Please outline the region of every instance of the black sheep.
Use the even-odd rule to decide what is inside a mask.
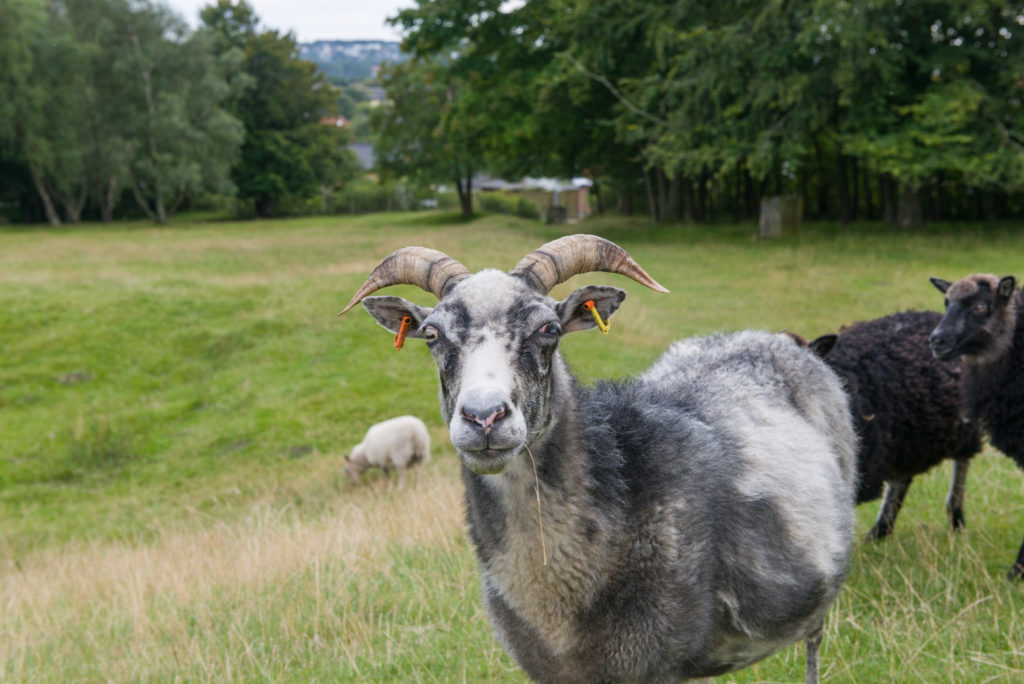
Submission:
[[[874,500],[884,493],[884,499],[875,524],[867,535],[870,540],[890,535],[913,477],[948,459],[954,460],[953,479],[946,505],[954,530],[964,526],[962,503],[969,461],[981,448],[980,430],[975,423],[966,422],[961,415],[960,383],[961,365],[936,362],[928,348],[928,336],[943,317],[937,312],[907,311],[844,327],[838,335],[824,335],[809,344],[844,380],[851,399],[851,407],[860,443],[858,455],[859,481],[857,503]]]
[[[1024,468],[1024,325],[1016,324],[1024,311],[1024,291],[1015,290],[1016,280],[1012,275],[1000,278],[990,274],[973,274],[953,283],[935,277],[930,280],[945,295],[946,313],[930,337],[930,347],[937,358],[947,360],[962,356],[965,362],[962,384],[963,406],[968,417],[981,423],[994,446]],[[1009,574],[1010,578],[1021,578],[1024,574],[1024,542]]]

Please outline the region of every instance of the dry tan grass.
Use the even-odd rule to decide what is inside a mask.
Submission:
[[[347,637],[335,647],[361,650],[374,636],[365,616],[348,616],[347,611],[360,612],[361,600],[347,589],[368,582],[387,562],[387,555],[405,547],[442,551],[463,544],[461,491],[450,464],[416,473],[402,491],[380,478],[343,493],[345,498],[314,519],[304,519],[274,497],[253,506],[247,517],[235,522],[217,522],[186,531],[162,530],[155,541],[141,545],[107,543],[75,548],[48,549],[24,560],[19,567],[5,567],[0,578],[0,663],[6,663],[8,676],[34,678],[27,661],[44,652],[92,651],[98,669],[115,680],[145,678],[155,664],[158,671],[185,664],[193,672],[206,669],[214,681],[236,667],[248,672],[265,664],[237,662],[253,651],[244,625],[262,610],[259,597],[287,592],[297,578],[312,573],[313,585],[296,592],[294,611],[285,610],[278,618],[286,631],[317,630],[316,621],[339,621]],[[219,629],[225,618],[210,614],[216,606],[242,606],[234,621],[239,633],[228,636],[228,643],[238,642],[237,652],[224,662],[210,662],[219,656],[205,648],[187,623],[196,620],[207,630]],[[122,633],[129,640],[131,653],[107,652],[111,633]],[[96,645],[66,643],[75,634],[94,640]],[[349,585],[324,578],[328,573],[334,580],[344,575]]]

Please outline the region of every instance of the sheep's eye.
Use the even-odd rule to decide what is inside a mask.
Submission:
[[[423,328],[423,336],[427,343],[433,342],[440,338],[440,333],[436,327],[428,325]]]
[[[548,336],[556,336],[560,335],[562,331],[560,325],[555,322],[544,324],[537,332],[538,334]]]

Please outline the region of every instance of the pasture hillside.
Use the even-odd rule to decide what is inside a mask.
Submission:
[[[576,230],[597,233],[621,244],[672,293],[659,295],[611,273],[577,276],[551,293],[558,298],[585,283],[613,284],[630,292],[607,337],[591,331],[565,337],[562,352],[581,379],[626,376],[644,369],[674,338],[740,328],[785,329],[812,337],[847,323],[910,308],[940,309],[941,297],[926,280],[934,274],[952,280],[975,270],[1024,276],[1024,231],[1012,225],[934,225],[919,233],[897,233],[877,225],[807,225],[800,237],[758,242],[754,225],[683,227],[607,218],[560,228],[494,215],[465,222],[448,213],[426,213],[239,223],[183,221],[161,228],[140,224],[52,229],[0,227],[0,679],[6,682],[129,681],[278,681],[525,682],[525,677],[494,641],[483,609],[473,553],[464,536],[458,465],[438,414],[434,362],[417,339],[396,353],[389,335],[361,310],[335,317],[375,264],[396,247],[419,244],[445,251],[471,268],[508,268],[543,242]],[[824,682],[1017,682],[1024,679],[1024,585],[1003,579],[1024,534],[1024,474],[990,448],[973,465],[967,488],[965,533],[948,532],[943,503],[950,471],[948,464],[915,480],[892,540],[858,546],[849,580],[828,620],[822,657]],[[420,415],[431,430],[434,457],[398,492],[374,471],[355,489],[344,478],[342,457],[372,422],[401,413]],[[795,681],[803,679],[803,649],[795,647],[720,681]],[[431,296],[404,285],[388,291],[431,306]],[[859,534],[870,528],[878,502],[859,509]]]

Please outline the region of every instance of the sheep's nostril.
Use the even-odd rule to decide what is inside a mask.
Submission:
[[[486,432],[490,431],[494,424],[505,418],[508,412],[506,405],[503,403],[498,405],[482,409],[476,409],[469,407],[464,407],[462,411],[462,416],[464,420],[481,428]]]
[[[929,338],[929,343],[932,349],[936,351],[943,351],[948,349],[952,346],[947,336],[937,333],[933,333]]]

